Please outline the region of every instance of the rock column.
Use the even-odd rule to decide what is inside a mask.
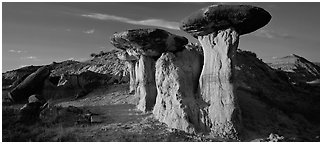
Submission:
[[[196,92],[198,85],[198,81],[201,70],[201,56],[197,52],[193,51],[183,50],[182,52],[178,52],[174,54],[170,52],[164,53],[162,55],[156,62],[156,79],[157,91],[158,91],[156,103],[153,112],[154,116],[162,122],[166,123],[169,127],[179,129],[191,133],[198,131],[203,131],[204,127],[200,122],[198,117],[199,113],[199,108],[197,102],[194,95]]]
[[[212,128],[211,129],[214,133],[224,137],[232,138],[237,137],[238,128],[240,121],[240,111],[236,99],[237,95],[236,94],[234,78],[234,63],[235,55],[238,45],[239,40],[239,36],[234,29],[227,29],[221,31],[204,36],[199,36],[198,39],[203,47],[204,55],[204,64],[200,78],[200,86],[201,96],[204,101],[210,105],[210,106],[205,109],[208,113],[209,121],[204,120],[207,126]]]
[[[130,55],[125,51],[121,51],[121,52],[117,54],[117,57],[121,60],[126,61],[127,71],[128,71],[130,76],[130,80],[129,93],[132,94],[135,92],[136,86],[136,71],[135,67],[138,60],[138,58],[136,56]]]
[[[234,58],[239,40],[239,36],[252,32],[266,25],[270,21],[271,16],[268,12],[261,8],[248,5],[211,5],[211,6],[203,8],[187,17],[181,22],[180,28],[198,39],[202,46],[204,54],[204,64],[200,79],[200,97],[206,104],[202,106],[202,114],[201,119],[211,131],[216,136],[226,139],[231,139],[238,140],[240,131],[242,126],[241,119],[241,113],[238,105],[234,79]]]
[[[156,89],[155,76],[155,61],[151,58],[147,56],[141,55],[139,61],[138,60],[137,75],[137,80],[136,95],[140,98],[139,103],[137,106],[138,109],[142,111],[150,111],[152,110],[154,106],[157,93]]]
[[[134,73],[136,73],[135,69],[135,65],[136,61],[128,61],[126,62],[130,76],[130,80],[129,93],[132,94],[135,92],[136,84],[135,86],[136,81],[135,83],[136,78],[136,74]]]

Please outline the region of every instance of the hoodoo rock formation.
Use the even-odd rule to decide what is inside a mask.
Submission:
[[[213,134],[223,138],[232,139],[239,139],[238,134],[241,128],[241,114],[237,100],[234,74],[235,56],[239,41],[239,36],[245,34],[252,32],[262,27],[268,23],[271,18],[270,14],[261,8],[245,5],[214,5],[200,10],[183,20],[180,29],[181,29],[189,33],[198,39],[202,46],[204,54],[204,63],[199,82],[202,100],[209,104],[202,110],[209,112],[201,117],[202,121],[204,121],[206,126],[210,129]]]
[[[188,43],[188,40],[184,37],[178,36],[161,29],[135,29],[133,30],[129,30],[124,32],[116,33],[114,35],[111,40],[111,42],[115,47],[126,51],[131,55],[135,55],[137,56],[142,55],[152,57],[157,56],[155,57],[159,57],[163,52],[174,52],[179,51],[185,49],[182,46]]]
[[[151,111],[155,104],[157,93],[156,85],[155,80],[155,59],[159,57],[162,53],[167,51],[174,52],[179,51],[184,49],[183,45],[187,44],[189,42],[186,38],[172,34],[166,31],[159,29],[136,29],[118,33],[115,33],[111,39],[111,43],[117,48],[126,51],[129,55],[138,57],[139,59],[135,66],[136,78],[136,96],[140,97],[138,109],[144,111]]]
[[[156,65],[156,82],[158,93],[157,97],[156,104],[153,111],[154,116],[162,122],[166,123],[169,127],[179,129],[188,132],[192,133],[196,131],[204,131],[204,125],[200,123],[198,117],[199,111],[199,107],[195,98],[195,95],[198,91],[198,82],[202,66],[202,56],[194,49],[190,50],[186,49],[182,51],[175,53],[167,52],[162,54],[162,56],[157,60]]]
[[[126,61],[126,63],[130,77],[130,80],[129,93],[131,93],[131,94],[135,92],[136,84],[136,77],[135,66],[138,60],[138,57],[132,56],[130,56],[127,52],[123,51],[122,50],[119,54],[118,52],[118,57],[121,61],[122,60]]]

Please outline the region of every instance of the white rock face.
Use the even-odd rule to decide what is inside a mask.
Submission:
[[[240,111],[238,106],[236,92],[235,87],[234,74],[234,59],[238,45],[239,40],[239,36],[235,30],[231,29],[227,29],[221,31],[204,36],[198,36],[198,40],[199,40],[203,48],[204,56],[204,64],[202,72],[200,78],[200,84],[201,96],[202,100],[210,106],[203,107],[203,111],[207,112],[202,116],[202,120],[210,129],[214,134],[224,138],[233,139],[238,139],[238,132],[240,124]]]
[[[201,56],[195,51],[184,50],[175,54],[171,53],[172,52],[163,53],[161,57],[157,60],[156,65],[156,79],[157,91],[158,93],[156,103],[153,112],[154,116],[162,122],[166,123],[169,127],[179,129],[190,133],[204,129],[204,127],[199,121],[199,108],[197,104],[197,101],[194,96],[197,91],[198,85],[198,81],[200,74],[202,65],[201,64]]]
[[[154,108],[157,93],[155,79],[155,60],[147,56],[141,55],[139,60],[136,65],[136,80],[137,84],[136,91],[136,96],[140,97],[139,103],[137,106],[138,109],[144,112],[150,111]]]
[[[118,53],[117,56],[119,59],[125,61],[125,62],[127,69],[127,70],[129,74],[129,79],[130,83],[129,90],[130,93],[134,93],[135,91],[136,86],[135,85],[136,76],[135,71],[135,64],[138,59],[138,57],[133,55],[130,55],[125,51]]]
[[[137,62],[135,61],[129,61],[127,62],[126,62],[128,70],[130,77],[129,76],[130,80],[129,92],[131,93],[135,92],[136,84],[135,79],[136,81],[136,75],[135,66]]]

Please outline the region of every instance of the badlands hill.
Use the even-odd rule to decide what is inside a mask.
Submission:
[[[300,56],[293,54],[291,54],[291,55],[279,58],[273,59],[275,60],[271,63],[268,64],[273,68],[283,71],[291,78],[289,79],[297,80],[293,82],[306,82],[319,81],[320,75],[320,66],[316,63],[311,62],[304,58]]]

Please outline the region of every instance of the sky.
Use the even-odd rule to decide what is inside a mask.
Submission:
[[[178,35],[184,36],[194,43],[198,40],[179,29],[180,21],[194,12],[202,8],[215,4],[246,4],[256,6],[263,8],[272,15],[271,21],[264,27],[252,33],[240,36],[239,49],[255,52],[257,56],[267,62],[275,58],[295,54],[302,56],[311,61],[320,63],[320,5],[318,2],[312,3],[283,3],[279,2],[271,3],[232,3],[180,2],[162,3],[124,2],[120,3],[114,2],[100,2],[96,3],[82,2],[63,3],[59,2],[52,3],[18,2],[13,3],[7,2],[2,2],[2,72],[4,72],[29,65],[36,65],[49,64],[53,62],[59,62],[70,59],[74,60],[83,61],[90,58],[90,53],[97,53],[101,51],[109,51],[115,49],[110,43],[110,38],[114,32],[121,32],[129,29],[146,28],[160,28]]]

